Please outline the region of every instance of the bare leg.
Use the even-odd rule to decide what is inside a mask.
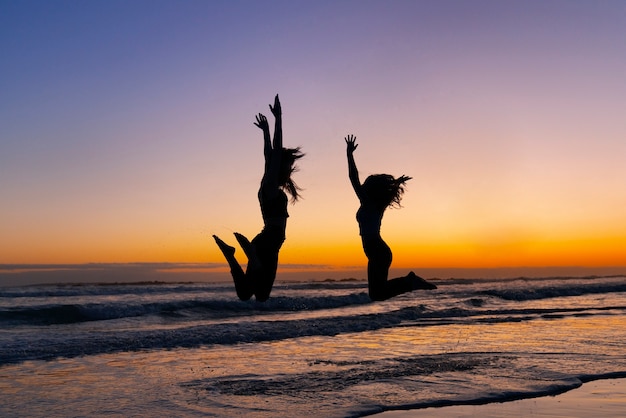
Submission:
[[[392,252],[382,239],[374,243],[369,242],[365,250],[366,255],[368,258],[368,264],[367,268],[368,276],[368,292],[371,299],[375,301],[382,301],[396,295],[389,295],[388,271],[392,261]]]
[[[234,255],[235,251],[235,248],[227,244],[214,234],[213,237],[225,257],[227,262],[229,265],[234,282],[237,295],[242,300],[249,300],[253,293],[252,286],[246,275],[236,259]]]
[[[379,301],[385,300],[404,293],[419,289],[435,289],[436,286],[419,277],[411,271],[407,276],[388,280],[388,272],[392,262],[392,252],[385,242],[379,237],[369,237],[363,240],[364,252],[368,258],[368,285],[369,295],[372,300]]]
[[[388,267],[385,263],[380,263],[376,260],[371,259],[368,262],[368,293],[370,298],[375,301],[382,301],[389,298],[387,290],[388,285],[387,281]]]

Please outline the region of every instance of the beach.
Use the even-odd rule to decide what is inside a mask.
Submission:
[[[507,402],[499,402],[480,405],[463,405],[415,410],[383,412],[374,416],[382,418],[411,418],[415,417],[436,418],[442,417],[451,418],[463,418],[476,417],[489,418],[506,417],[565,418],[584,418],[591,417],[614,418],[623,417],[626,413],[626,378],[620,379],[604,379],[585,383],[579,388],[554,396],[547,396]]]
[[[626,279],[622,276],[609,277],[514,279],[436,279],[437,289],[411,292],[383,302],[372,302],[367,295],[367,283],[358,280],[277,284],[267,303],[237,301],[231,284],[177,283],[69,284],[3,287],[0,291],[0,415],[4,417],[124,416],[317,417],[403,416],[611,416],[622,408],[626,362]]]

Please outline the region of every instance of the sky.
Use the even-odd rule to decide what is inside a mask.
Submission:
[[[356,134],[359,146],[354,155],[362,178],[377,173],[412,176],[400,208],[386,211],[381,233],[394,252],[394,268],[488,268],[574,266],[591,267],[626,266],[626,27],[626,4],[622,1],[281,1],[24,1],[0,1],[0,264],[163,263],[200,263],[222,269],[225,263],[211,236],[215,234],[234,245],[233,231],[253,237],[263,226],[256,194],[263,171],[262,133],[252,122],[260,111],[274,124],[268,106],[278,92],[283,105],[284,146],[301,146],[306,155],[293,179],[303,188],[301,201],[289,207],[287,238],[279,256],[283,271],[327,271],[365,267],[355,216],[359,203],[348,181],[344,136]]]

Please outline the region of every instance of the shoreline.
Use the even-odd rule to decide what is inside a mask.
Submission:
[[[180,282],[215,283],[232,283],[232,278],[226,265],[222,263],[137,262],[131,263],[34,264],[0,264],[0,287],[10,287],[31,285],[124,283],[143,282],[153,282],[176,283]],[[404,276],[410,270],[427,280],[445,283],[476,281],[495,281],[544,279],[621,277],[626,275],[626,266],[588,267],[504,267],[482,268],[427,268],[421,267],[399,268],[391,267],[390,276]],[[338,281],[347,280],[366,281],[366,266],[341,267],[333,266],[307,266],[288,264],[281,264],[277,282],[285,284],[297,282]]]
[[[579,418],[586,418],[591,416],[606,418],[621,417],[626,414],[626,377],[618,378],[604,378],[585,382],[580,386],[571,390],[555,395],[542,396],[519,400],[489,403],[477,405],[460,405],[414,409],[386,411],[372,415],[381,418],[437,418],[452,417],[463,418],[470,417],[493,418],[507,416],[532,416],[536,418],[562,417]]]

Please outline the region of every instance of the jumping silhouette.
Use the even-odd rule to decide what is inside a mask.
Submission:
[[[348,135],[345,139],[347,147],[347,156],[349,172],[349,178],[360,203],[356,216],[359,226],[363,248],[368,261],[367,273],[368,277],[368,291],[371,299],[377,301],[385,300],[403,293],[419,289],[433,289],[437,287],[411,272],[407,276],[388,280],[388,274],[392,259],[392,252],[380,235],[380,231],[383,215],[387,207],[400,206],[401,198],[404,192],[404,184],[412,178],[403,175],[396,179],[388,174],[381,174],[371,175],[361,184],[353,153],[358,146],[355,135]]]
[[[270,140],[270,131],[267,119],[262,113],[257,114],[255,125],[263,131],[264,145],[265,168],[258,193],[258,197],[264,224],[263,230],[251,241],[241,234],[234,232],[235,237],[248,259],[245,274],[235,257],[235,248],[227,244],[214,234],[213,237],[228,262],[234,282],[237,295],[241,300],[248,300],[254,295],[257,301],[266,301],[270,295],[276,275],[279,251],[285,239],[286,223],[289,216],[287,210],[288,200],[285,190],[291,197],[292,204],[298,201],[300,189],[290,177],[297,169],[295,162],[305,155],[297,148],[284,148],[282,134],[282,111],[278,95],[276,94],[274,104],[269,106],[275,118],[275,125],[273,141]]]

